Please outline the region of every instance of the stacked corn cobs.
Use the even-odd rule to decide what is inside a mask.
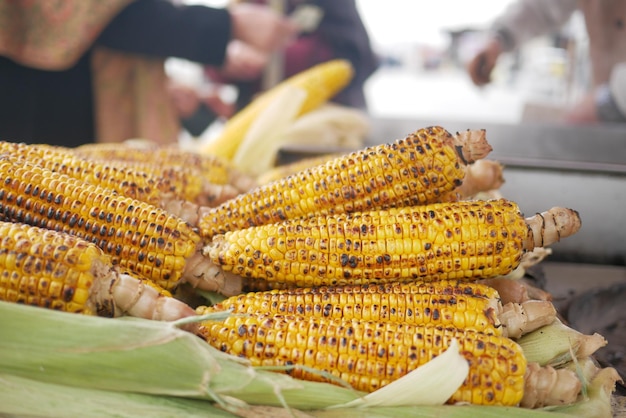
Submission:
[[[152,320],[181,320],[185,335],[195,335],[190,356],[209,347],[246,359],[245,367],[266,366],[276,371],[264,377],[266,397],[214,391],[215,375],[205,374],[202,386],[222,408],[232,407],[233,396],[258,405],[275,398],[284,372],[299,380],[325,382],[326,391],[311,392],[320,398],[307,403],[282,396],[285,407],[304,407],[311,412],[328,405],[324,395],[349,386],[356,397],[392,386],[455,346],[469,367],[441,402],[525,409],[549,406],[580,415],[582,410],[605,411],[616,377],[611,369],[598,369],[590,358],[605,342],[601,335],[585,336],[559,322],[548,296],[514,278],[554,242],[576,233],[581,223],[575,210],[557,207],[524,219],[516,203],[496,196],[503,176],[499,164],[485,164],[490,148],[483,130],[453,134],[440,127],[427,127],[396,141],[315,162],[262,185],[230,168],[227,160],[149,144],[95,145],[74,149],[2,143],[0,216],[2,223],[0,300],[48,308],[95,316],[134,316]],[[185,338],[163,325],[172,336],[135,341],[123,351],[141,350],[159,341]],[[0,364],[1,377],[34,365],[6,357]],[[199,393],[160,387],[145,393],[199,398]],[[73,348],[62,353],[109,352],[110,344]],[[12,353],[29,349],[2,337],[0,344]],[[127,383],[95,389],[142,391],[140,386]],[[389,391],[382,405],[393,406],[396,392]],[[447,364],[439,365],[431,374],[444,374]],[[436,394],[441,386],[431,382],[429,390]],[[221,294],[218,304],[208,301]],[[42,370],[58,366],[35,366]],[[221,374],[212,364],[211,373]],[[86,384],[78,378],[72,384]]]

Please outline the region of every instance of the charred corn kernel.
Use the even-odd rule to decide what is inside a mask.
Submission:
[[[371,392],[390,383],[445,351],[453,338],[457,339],[461,347],[461,354],[468,360],[470,369],[468,378],[448,402],[465,402],[488,405],[517,405],[523,397],[526,361],[519,345],[507,338],[473,331],[424,325],[419,326],[399,323],[298,316],[261,314],[257,315],[233,315],[222,321],[202,321],[199,332],[211,345],[225,352],[249,359],[253,366],[306,366],[330,373],[342,379],[358,390]],[[295,377],[312,380],[325,380],[322,375],[295,367],[290,373]]]
[[[354,69],[348,60],[336,59],[316,65],[283,81],[273,88],[263,93],[228,120],[220,134],[199,150],[202,154],[219,156],[228,160],[232,160],[250,127],[255,120],[276,95],[289,86],[303,89],[307,93],[298,115],[304,114],[316,108],[331,98],[350,82],[354,73]]]
[[[501,199],[490,201],[470,201],[378,210],[350,214],[317,216],[238,230],[215,236],[202,251],[225,270],[244,277],[257,278],[303,286],[359,284],[415,279],[433,280],[450,279],[475,279],[504,275],[516,268],[524,252],[539,244],[546,245],[576,232],[580,226],[578,213],[558,207],[525,220],[516,203]]]
[[[379,291],[385,293],[410,293],[444,295],[455,295],[478,296],[495,299],[501,299],[498,291],[492,287],[486,284],[473,281],[459,280],[450,280],[428,281],[412,279],[413,280],[404,280],[382,283],[372,283],[361,285],[360,288],[370,291]],[[286,283],[279,283],[262,279],[252,279],[248,278],[243,281],[243,293],[250,293],[282,290],[294,292],[298,292],[301,287],[291,286]],[[345,285],[347,286],[337,286],[338,289],[348,289],[355,288],[355,286]],[[322,289],[327,286],[321,286],[311,289]]]
[[[77,154],[87,158],[108,161],[121,161],[129,163],[142,164],[164,169],[193,170],[199,178],[214,184],[228,184],[230,179],[229,164],[222,159],[212,155],[203,155],[183,149],[177,146],[138,146],[108,143],[95,143],[82,145],[74,149]]]
[[[199,226],[203,237],[209,237],[232,230],[262,225],[315,214],[331,214],[348,213],[386,207],[424,204],[436,201],[461,184],[465,173],[464,164],[482,156],[491,149],[486,142],[484,135],[477,137],[469,135],[455,137],[441,127],[429,127],[417,131],[393,143],[371,147],[337,158],[319,166],[302,171],[285,179],[261,186],[226,202],[210,210],[200,219]],[[454,143],[459,138],[469,138],[481,142],[483,146]]]
[[[343,155],[334,153],[332,154],[326,154],[318,156],[306,158],[275,167],[257,177],[257,184],[261,185],[285,178],[307,169],[323,164],[331,160],[342,156]]]
[[[471,295],[447,293],[445,289],[435,290],[437,285],[432,286],[392,283],[384,285],[341,286],[325,286],[314,288],[299,288],[251,293],[230,297],[209,309],[219,311],[231,310],[235,313],[266,313],[381,321],[402,322],[412,324],[429,324],[467,328],[489,333],[502,334],[502,325],[497,315],[501,308],[498,299]],[[434,293],[427,293],[431,288]]]
[[[125,196],[158,206],[162,206],[166,200],[182,198],[183,194],[191,195],[194,186],[198,189],[194,194],[199,194],[200,188],[199,184],[190,186],[174,176],[164,176],[155,172],[136,170],[130,167],[113,163],[105,163],[76,156],[70,150],[60,147],[42,146],[7,142],[1,141],[0,146],[0,153],[9,153],[13,157],[20,158],[53,171],[94,184],[109,188]]]
[[[153,284],[148,287],[141,281],[118,272],[112,265],[108,256],[94,244],[76,236],[19,223],[0,222],[0,296],[0,300],[75,313],[112,317],[127,314],[152,319],[176,319],[195,314],[190,307],[168,296],[167,292]]]
[[[197,252],[201,239],[187,223],[155,206],[117,194],[111,190],[87,183],[4,154],[0,158],[0,174],[3,180],[0,190],[0,220],[21,222],[31,225],[70,233],[94,243],[110,256],[113,263],[142,277],[152,280],[165,289],[173,289],[184,274],[187,261]]]

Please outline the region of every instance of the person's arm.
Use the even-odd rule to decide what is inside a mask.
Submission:
[[[115,17],[98,38],[97,44],[121,51],[159,57],[177,57],[205,64],[222,65],[226,55],[226,47],[231,38],[232,22],[228,9],[193,6],[176,5],[166,0],[136,0],[130,4]]]
[[[554,31],[566,23],[578,6],[578,0],[519,0],[508,6],[502,15],[497,18],[491,25],[491,32],[500,40],[503,51],[510,51],[522,45],[531,39]]]
[[[626,63],[620,63],[613,68],[609,82],[601,85],[597,87],[591,92],[582,97],[574,106],[565,113],[564,118],[565,122],[580,124],[604,122],[607,123],[626,123]]]
[[[532,38],[554,31],[568,20],[577,7],[577,0],[518,0],[507,7],[502,15],[495,19],[490,28],[488,37],[483,46],[467,64],[467,70],[472,82],[478,86],[487,85],[491,80],[491,74],[501,54],[516,49]]]

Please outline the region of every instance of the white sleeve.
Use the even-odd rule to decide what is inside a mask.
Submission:
[[[614,66],[612,70],[609,82],[609,86],[611,94],[616,105],[622,114],[622,115],[626,115],[626,62],[622,62]]]
[[[504,46],[506,50],[511,50],[520,46],[527,41],[535,37],[547,34],[556,30],[566,23],[578,6],[578,0],[518,0],[507,7],[504,13],[493,22],[491,29],[503,38]]]

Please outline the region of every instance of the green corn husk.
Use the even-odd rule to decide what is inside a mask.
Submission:
[[[331,384],[296,380],[286,375],[252,368],[244,361],[215,350],[199,338],[169,323],[130,318],[112,319],[82,316],[4,302],[0,303],[0,416],[29,417],[155,417],[233,416],[260,417],[299,417],[308,416],[324,418],[379,417],[417,417],[432,418],[499,417],[560,418],[571,417],[596,418],[598,411],[610,411],[610,398],[615,381],[610,379],[592,382],[584,399],[574,405],[546,410],[532,410],[508,407],[462,406],[394,406],[327,409],[361,398],[362,393]]]
[[[39,417],[62,418],[74,417],[107,418],[114,416],[118,418],[134,418],[143,416],[153,418],[170,418],[175,416],[188,418],[225,417],[234,417],[235,415],[216,407],[211,403],[200,400],[162,396],[157,396],[125,392],[118,392],[81,388],[43,382],[5,374],[0,374],[0,416]]]
[[[607,341],[600,334],[587,335],[567,326],[556,318],[552,323],[536,330],[521,337],[518,341],[523,350],[526,357],[529,362],[536,362],[543,366],[550,365],[555,367],[560,366],[569,362],[576,358],[585,358],[591,355],[600,348],[606,345]]]
[[[78,315],[4,302],[0,302],[0,372],[40,381],[94,389],[188,397],[228,403],[228,397],[235,397],[249,403],[262,403],[281,407],[286,402],[295,408],[308,408],[340,404],[359,398],[360,392],[335,386],[331,392],[324,389],[330,384],[297,380],[287,375],[252,369],[244,361],[216,350],[199,337],[178,328],[171,323],[130,318],[113,319]],[[321,390],[326,395],[319,399]]]

